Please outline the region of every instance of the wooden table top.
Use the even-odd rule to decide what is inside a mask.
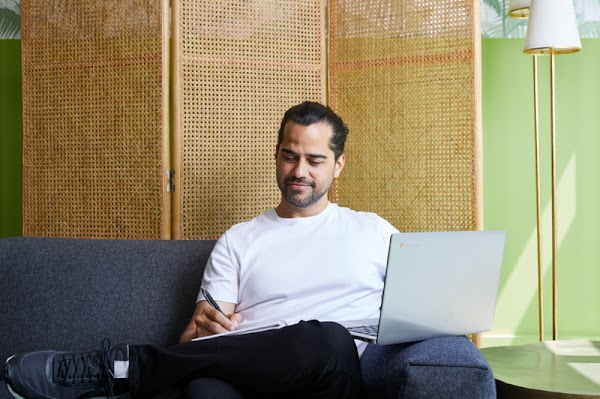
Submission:
[[[559,340],[520,345],[483,348],[481,350],[491,367],[498,385],[498,397],[501,398],[501,391],[505,391],[509,397],[554,398],[600,398],[600,341],[570,340]]]

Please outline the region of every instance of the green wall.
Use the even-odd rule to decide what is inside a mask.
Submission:
[[[494,330],[484,336],[484,345],[537,341],[537,293],[535,227],[535,198],[532,61],[530,56],[522,54],[523,39],[484,39],[482,44],[483,60],[484,203],[485,229],[503,229],[507,231],[507,243]],[[559,338],[600,337],[600,160],[600,73],[600,40],[583,40],[583,50],[575,54],[558,56],[556,61],[557,107],[557,136],[558,218]],[[20,235],[22,222],[22,169],[21,162],[22,144],[20,40],[0,40],[0,236]],[[546,337],[550,338],[550,237],[549,78],[548,57],[540,58],[540,122],[542,175],[544,278]]]
[[[536,221],[535,194],[535,158],[533,114],[533,77],[531,56],[522,53],[523,39],[484,39],[482,45],[483,63],[484,214],[485,229],[506,229],[507,242],[494,330],[484,336],[484,345],[534,341],[538,339]],[[600,158],[597,153],[600,147],[600,40],[583,40],[583,50],[579,53],[556,56],[556,130],[557,224],[558,338],[600,337]],[[539,57],[541,198],[542,208],[542,254],[544,275],[545,339],[551,338],[551,210],[550,200],[551,182],[549,75],[549,57]]]
[[[22,118],[21,69],[21,40],[0,40],[0,237],[22,235]]]

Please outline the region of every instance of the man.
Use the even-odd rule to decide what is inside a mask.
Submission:
[[[167,349],[146,345],[120,345],[112,348],[105,339],[100,350],[83,353],[46,351],[17,355],[7,360],[6,369],[9,386],[15,394],[29,398],[71,398],[114,394],[129,391],[135,397],[145,398],[183,387],[182,396],[192,398],[218,397],[223,398],[359,398],[361,390],[359,358],[365,343],[355,343],[347,331],[334,321],[378,316],[390,235],[398,230],[373,213],[356,212],[330,203],[327,198],[328,190],[345,165],[344,146],[348,130],[340,118],[329,108],[317,103],[306,102],[288,109],[281,122],[276,149],[276,178],[282,197],[279,205],[246,222],[233,226],[217,241],[206,268],[201,286],[213,295],[221,311],[209,304],[201,293],[193,316],[182,335],[180,344]],[[284,320],[288,327],[252,334],[219,337],[189,342],[195,338],[234,330],[248,323],[260,323]]]

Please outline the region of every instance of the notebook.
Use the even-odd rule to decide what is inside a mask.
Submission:
[[[341,322],[355,338],[383,345],[416,341],[443,336],[460,335],[490,331],[493,323],[505,242],[505,231],[456,231],[452,232],[398,233],[391,235],[380,318]]]
[[[199,337],[192,339],[192,341],[206,340],[222,336],[233,335],[240,335],[259,332],[269,330],[282,328],[287,325],[285,321],[282,320],[264,324],[247,323],[245,322],[241,323],[239,328],[235,330],[222,333],[215,334],[207,336]]]

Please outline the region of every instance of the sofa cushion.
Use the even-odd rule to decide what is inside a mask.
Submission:
[[[192,315],[204,268],[215,241],[104,240],[16,237],[0,239],[0,337],[0,361],[15,353],[41,349],[74,350],[96,348],[104,336],[110,338],[114,344],[121,342],[136,343],[149,342],[164,345],[175,343]]]
[[[413,343],[383,346],[369,344],[361,359],[361,364],[366,398],[399,398],[406,399],[429,398],[459,399],[468,398],[495,398],[495,384],[492,372],[480,351],[473,344],[469,339],[463,336],[452,336],[432,339]]]

